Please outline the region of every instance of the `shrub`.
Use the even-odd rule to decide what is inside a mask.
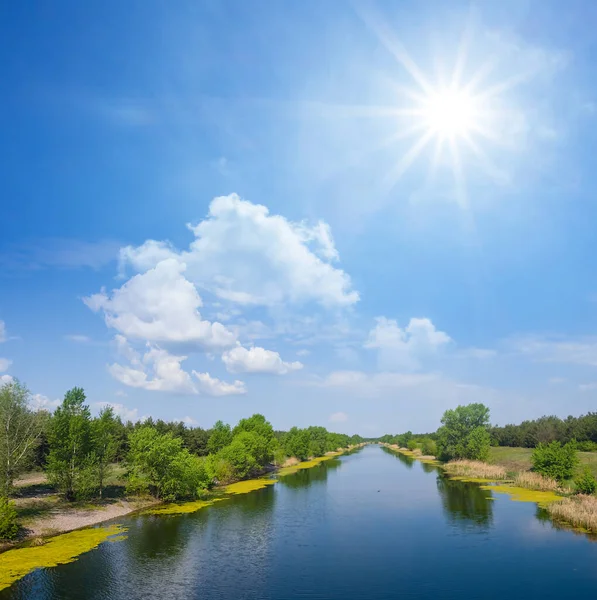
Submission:
[[[407,446],[408,450],[414,451],[417,447],[418,449],[418,444],[416,440],[414,439],[412,439],[408,441]]]
[[[592,441],[580,441],[582,442],[577,442],[577,450],[581,452],[597,452],[597,443]]]
[[[422,450],[424,455],[428,455],[435,456],[437,455],[437,445],[435,441],[430,438],[425,438],[422,443]]]
[[[590,495],[594,494],[597,488],[597,480],[592,474],[589,468],[587,466],[580,475],[574,481],[576,489],[576,493],[581,494]]]
[[[5,540],[12,539],[16,536],[19,528],[17,521],[17,513],[13,502],[9,501],[7,497],[0,497],[0,538]]]
[[[544,444],[540,443],[533,451],[531,459],[534,471],[559,482],[561,482],[572,477],[576,465],[578,461],[575,443],[568,443],[562,446],[560,442],[555,441],[548,444]]]
[[[257,463],[243,442],[238,439],[234,439],[230,444],[218,452],[217,457],[228,463],[232,466],[234,478],[244,478],[257,468]]]

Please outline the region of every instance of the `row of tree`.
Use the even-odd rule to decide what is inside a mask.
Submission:
[[[324,427],[293,428],[288,432],[275,431],[262,414],[243,419],[234,427],[218,421],[211,430],[187,427],[182,423],[168,423],[161,420],[123,423],[110,406],[106,406],[97,417],[92,417],[83,388],[73,388],[67,392],[61,405],[51,414],[30,409],[30,395],[25,386],[15,380],[0,387],[0,497],[8,497],[16,476],[35,465],[46,470],[49,481],[69,500],[85,497],[102,496],[114,462],[123,462],[126,466],[127,491],[131,493],[148,493],[166,501],[184,498],[195,498],[214,483],[226,483],[262,472],[272,465],[281,465],[289,456],[302,460],[362,442],[362,438],[328,432]]]

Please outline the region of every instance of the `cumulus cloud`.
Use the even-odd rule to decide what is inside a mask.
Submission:
[[[246,394],[246,389],[244,384],[242,381],[236,380],[232,383],[227,383],[209,375],[209,373],[201,373],[193,370],[193,374],[197,381],[197,389],[199,394],[219,397],[220,396]]]
[[[234,348],[222,354],[222,358],[227,370],[232,373],[266,373],[282,375],[294,371],[302,369],[303,365],[299,361],[290,362],[286,362],[282,360],[278,352],[272,351],[259,347],[254,347],[247,349],[239,345]]]
[[[10,383],[13,381],[13,377],[7,374],[3,374],[5,375],[0,375],[0,384],[5,384]]]
[[[437,330],[431,321],[426,318],[411,318],[405,329],[400,328],[395,320],[388,319],[384,317],[377,317],[376,325],[370,332],[364,347],[370,349],[377,349],[379,353],[379,361],[381,369],[401,369],[414,370],[420,368],[421,360],[436,353],[442,347],[448,344],[452,340],[446,333]]]
[[[358,293],[352,289],[350,278],[344,271],[331,265],[338,257],[329,226],[321,221],[312,226],[303,222],[295,223],[279,215],[270,215],[266,207],[243,200],[235,194],[215,198],[210,204],[208,217],[196,225],[188,225],[196,237],[187,251],[179,252],[166,242],[150,240],[138,247],[126,247],[120,252],[121,270],[131,267],[140,273],[154,267],[162,261],[174,260],[187,266],[186,277],[194,284],[215,294],[221,298],[238,304],[271,306],[283,303],[302,304],[312,302],[328,307],[350,306],[359,300]]]
[[[12,360],[4,358],[0,358],[0,372],[5,372],[3,371],[9,370],[8,369],[12,363]]]
[[[176,356],[157,346],[147,344],[148,349],[143,356],[131,347],[125,337],[117,335],[116,342],[119,353],[129,361],[130,365],[124,365],[117,363],[108,366],[109,373],[117,380],[127,386],[149,390],[195,395],[200,394],[218,396],[247,393],[243,381],[236,381],[230,384],[213,377],[206,373],[192,372],[194,378],[182,368],[181,364],[188,356]]]
[[[114,290],[110,296],[104,290],[83,300],[95,312],[102,311],[107,325],[129,338],[146,340],[152,342],[189,343],[194,344],[203,349],[222,349],[232,346],[236,340],[236,336],[223,325],[217,322],[212,323],[201,318],[198,308],[202,306],[202,301],[194,285],[183,276],[186,265],[172,258],[160,262],[153,268],[142,274],[135,275],[121,287]]]
[[[332,414],[331,414],[329,418],[329,421],[333,423],[340,423],[345,422],[348,420],[348,416],[346,413],[342,412],[336,412]]]
[[[106,407],[111,407],[116,415],[120,417],[124,422],[129,421],[133,421],[133,422],[138,420],[138,409],[135,408],[131,409],[120,403],[101,402],[97,402],[93,405],[100,410]]]
[[[33,410],[45,410],[51,412],[61,404],[61,400],[59,399],[52,400],[46,396],[41,394],[33,394],[30,399],[30,405]]]

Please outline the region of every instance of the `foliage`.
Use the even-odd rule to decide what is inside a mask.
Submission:
[[[574,480],[576,491],[576,493],[590,495],[594,494],[597,489],[597,480],[592,474],[590,470],[586,466],[582,473]]]
[[[501,446],[522,447],[534,448],[538,443],[548,443],[552,441],[558,441],[564,444],[573,440],[578,440],[578,451],[597,451],[597,412],[590,412],[578,417],[569,416],[565,419],[561,419],[556,416],[544,416],[535,420],[526,420],[518,425],[510,424],[503,427],[492,427],[491,432],[493,444]]]
[[[437,446],[436,442],[432,439],[427,437],[422,440],[421,448],[424,455],[437,456]]]
[[[571,478],[578,460],[575,443],[571,442],[564,445],[557,441],[554,441],[548,444],[539,443],[532,454],[531,459],[534,471],[560,482]]]
[[[167,501],[171,501],[183,498],[196,498],[202,490],[207,488],[209,484],[209,477],[203,460],[190,454],[187,449],[183,448],[181,439],[175,437],[170,433],[160,434],[155,427],[145,426],[133,432],[129,439],[129,484],[128,489],[138,491],[147,490],[157,498]]]
[[[412,451],[419,447],[419,445],[415,439],[412,439],[408,441],[407,445],[407,449]]]
[[[438,450],[441,460],[459,459],[464,458],[474,460],[483,460],[487,458],[490,444],[487,429],[489,422],[489,409],[481,403],[475,403],[445,411],[441,421],[442,425],[438,431]]]
[[[310,437],[308,431],[305,429],[300,429],[293,426],[283,439],[282,446],[285,450],[288,456],[293,456],[300,460],[305,460],[309,457],[310,443]]]
[[[0,495],[7,495],[11,491],[14,479],[27,467],[31,460],[43,428],[43,414],[32,411],[29,407],[30,391],[24,386],[15,380],[0,386]]]
[[[109,468],[111,463],[115,457],[118,449],[118,439],[117,435],[118,427],[118,423],[111,406],[106,406],[101,411],[98,418],[93,420],[91,424],[92,457],[90,461],[90,465],[97,481],[97,486],[99,490],[99,496],[102,497],[105,480],[109,472]]]
[[[230,426],[231,425],[225,424],[220,419],[214,425],[207,443],[207,449],[209,454],[215,454],[230,443],[232,440],[232,434]]]
[[[19,527],[17,521],[17,512],[13,503],[6,497],[0,495],[0,539],[4,540],[13,539],[17,534]]]
[[[243,441],[239,436],[233,440],[230,444],[220,450],[217,454],[217,459],[229,464],[232,469],[232,478],[234,479],[246,477],[258,467],[258,464],[253,456]],[[247,436],[254,435],[247,432],[243,435]]]
[[[67,392],[61,405],[55,411],[51,420],[49,433],[50,451],[48,458],[48,473],[50,481],[55,484],[66,499],[73,500],[76,496],[79,486],[79,480],[83,469],[89,468],[89,452],[91,448],[90,431],[90,414],[89,407],[84,404],[86,398],[82,388],[73,388]]]

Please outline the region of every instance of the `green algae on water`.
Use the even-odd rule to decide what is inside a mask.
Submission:
[[[104,541],[119,541],[127,537],[122,535],[128,529],[120,525],[116,524],[108,527],[102,527],[77,530],[50,538],[42,546],[32,546],[12,549],[0,554],[0,590],[7,588],[20,578],[39,568],[47,568],[75,561],[78,556],[95,548]]]
[[[253,479],[240,481],[226,486],[224,489],[225,493],[233,495],[248,493],[257,490],[262,489],[277,482],[277,479],[271,479],[261,478],[259,479]]]
[[[178,503],[166,504],[145,510],[142,514],[169,515],[186,514],[195,512],[205,507],[210,506],[219,501],[226,498],[214,498],[209,500],[201,500]]]
[[[543,508],[552,503],[562,500],[562,496],[559,495],[552,491],[543,491],[535,490],[509,485],[498,484],[496,485],[482,485],[481,488],[485,490],[489,490],[493,492],[509,494],[512,501],[529,502],[536,502],[539,506]]]
[[[297,471],[314,467],[320,464],[324,461],[329,460],[335,458],[342,453],[333,453],[328,455],[301,462],[295,465],[287,467],[283,467],[278,470],[277,475],[282,477],[296,473]]]

